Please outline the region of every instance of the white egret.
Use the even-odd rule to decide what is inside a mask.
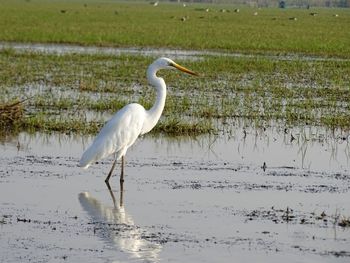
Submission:
[[[173,69],[175,68],[188,74],[197,75],[196,73],[177,64],[170,59],[162,57],[156,60],[147,68],[147,78],[150,85],[154,86],[157,92],[157,96],[155,104],[148,111],[141,105],[136,103],[132,103],[125,106],[114,115],[104,126],[94,140],[92,144],[83,154],[79,163],[79,166],[86,169],[93,163],[99,160],[114,154],[115,158],[112,167],[105,180],[108,186],[109,184],[109,180],[116,164],[117,160],[121,159],[121,167],[120,182],[124,183],[124,157],[128,149],[136,140],[139,136],[148,132],[156,125],[161,115],[165,105],[166,95],[166,85],[163,78],[156,76],[157,71],[161,69]]]

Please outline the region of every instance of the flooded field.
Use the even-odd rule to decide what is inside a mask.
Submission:
[[[138,141],[127,154],[124,192],[120,191],[118,176],[111,179],[112,192],[105,186],[104,179],[112,163],[110,159],[94,165],[85,171],[77,167],[78,160],[91,139],[77,136],[20,133],[16,136],[4,138],[0,146],[0,262],[268,262],[350,262],[350,229],[347,225],[350,217],[349,134],[338,131],[332,132],[312,127],[301,130],[280,130],[271,128],[262,130],[244,129],[238,126],[232,134],[219,136],[207,135],[194,138],[179,139],[147,136]]]
[[[1,5],[0,38],[0,262],[85,262],[89,263],[172,262],[350,262],[350,256],[350,93],[349,12],[342,8],[261,8],[225,6],[178,5],[161,3],[158,7],[145,3],[86,1],[4,0]],[[80,157],[107,119],[128,103],[135,102],[150,110],[155,100],[155,93],[147,81],[146,68],[160,56],[166,56],[197,73],[197,77],[166,71],[158,73],[167,83],[166,105],[159,122],[149,135],[139,139],[126,154],[125,183],[120,186],[118,176],[111,178],[111,189],[103,182],[114,160],[102,160],[85,170],[77,167]]]

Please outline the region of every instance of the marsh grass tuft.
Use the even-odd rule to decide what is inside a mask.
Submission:
[[[186,121],[179,119],[170,117],[165,120],[166,121],[162,120],[155,128],[155,132],[159,132],[164,133],[171,135],[194,135],[207,134],[212,132],[216,129],[213,126],[212,122],[208,121],[198,121],[194,122],[190,121]]]
[[[14,101],[1,104],[0,105],[0,126],[4,128],[10,128],[14,126],[17,123],[21,121],[24,115],[24,108],[23,104],[25,100],[19,101],[21,100],[16,100]]]

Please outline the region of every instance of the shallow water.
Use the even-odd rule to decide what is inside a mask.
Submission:
[[[117,47],[107,47],[85,46],[62,44],[38,43],[27,43],[5,42],[0,42],[0,49],[10,48],[19,51],[26,51],[59,54],[79,53],[80,54],[101,54],[118,56],[124,54],[150,56],[166,56],[175,59],[188,60],[198,60],[206,56],[244,57],[247,58],[259,57],[277,60],[283,60],[317,61],[349,61],[349,59],[332,57],[321,57],[296,54],[281,54],[277,55],[269,54],[254,54],[256,55],[233,52],[217,51],[195,50],[183,50],[164,48],[152,48],[130,47],[125,48]]]
[[[348,262],[350,258],[350,229],[338,226],[340,218],[350,216],[349,146],[347,136],[341,133],[333,134],[310,127],[309,131],[300,132],[293,130],[287,132],[270,129],[260,131],[237,128],[236,133],[229,135],[179,139],[147,136],[141,139],[127,152],[126,165],[126,180],[122,197],[117,176],[112,179],[112,195],[104,183],[104,178],[113,161],[104,160],[84,171],[76,166],[83,149],[91,142],[91,138],[63,135],[25,134],[3,138],[0,147],[0,252],[0,262],[166,262],[232,262],[233,258],[238,262],[248,261],[253,262]],[[295,139],[289,140],[292,133]]]

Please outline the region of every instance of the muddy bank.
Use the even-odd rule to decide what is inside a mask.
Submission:
[[[338,140],[318,142],[306,141],[301,152],[298,143],[286,144],[282,134],[270,133],[268,137],[256,136],[248,131],[247,135],[239,133],[229,138],[219,137],[214,140],[210,136],[193,139],[174,140],[163,137],[144,137],[128,152],[124,190],[121,196],[118,177],[112,178],[112,193],[108,189],[103,181],[113,160],[104,160],[84,171],[76,166],[81,153],[92,138],[37,134],[33,136],[23,133],[2,141],[0,148],[0,252],[0,261],[9,262],[192,262],[232,262],[233,257],[237,262],[255,261],[262,262],[348,262],[350,255],[350,228],[340,225],[343,219],[349,218],[350,180],[346,156],[347,146]],[[337,151],[330,152],[331,144]]]

